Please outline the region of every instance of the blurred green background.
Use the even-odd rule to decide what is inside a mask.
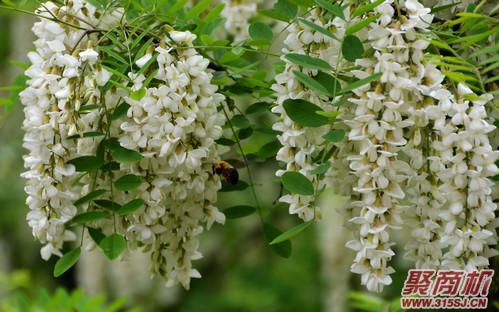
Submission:
[[[380,297],[363,294],[358,277],[348,273],[353,253],[343,246],[349,238],[348,230],[344,228],[342,217],[336,210],[344,200],[331,194],[325,195],[322,201],[324,220],[293,240],[293,251],[290,259],[280,258],[267,245],[258,218],[254,216],[227,221],[225,226],[216,225],[212,230],[203,234],[201,244],[204,258],[195,263],[204,278],[193,280],[189,291],[179,288],[168,289],[159,280],[150,280],[147,270],[147,258],[134,254],[125,262],[110,263],[100,255],[93,253],[84,257],[78,266],[57,279],[51,277],[55,259],[45,263],[39,256],[40,245],[33,239],[25,218],[27,211],[22,179],[18,175],[23,171],[22,158],[22,105],[14,105],[9,108],[0,106],[0,311],[120,311],[127,308],[136,311],[177,311],[181,312],[250,311],[278,312],[299,311],[398,311],[397,302],[409,265],[399,257],[393,261],[398,273],[393,275],[394,282]],[[34,18],[0,10],[0,85],[11,85],[20,71],[10,60],[25,62],[26,51],[31,47],[32,37],[30,30]],[[257,191],[263,203],[271,212],[273,223],[283,230],[291,227],[299,221],[288,215],[285,206],[273,207],[272,203],[279,193],[279,186],[274,182],[275,164],[260,164],[253,167],[257,180]],[[239,193],[221,193],[220,208],[251,201],[250,194],[244,191]],[[2,88],[0,98],[8,97],[11,90]]]

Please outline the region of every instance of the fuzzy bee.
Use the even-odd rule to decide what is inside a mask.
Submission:
[[[239,180],[239,175],[237,169],[235,168],[229,163],[225,161],[222,160],[217,162],[212,165],[213,173],[223,177],[224,179],[227,183],[228,184],[233,186],[237,184]]]

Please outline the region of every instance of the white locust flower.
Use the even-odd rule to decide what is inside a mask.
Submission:
[[[361,69],[352,71],[357,78],[362,79],[374,73],[381,73],[379,82],[367,84],[353,91],[355,95],[350,101],[355,105],[354,116],[344,121],[350,128],[348,135],[349,140],[355,143],[356,148],[350,158],[350,168],[357,179],[354,189],[357,199],[351,205],[354,216],[350,221],[360,227],[358,237],[346,245],[358,253],[351,268],[352,272],[363,275],[361,281],[370,291],[380,292],[386,286],[391,284],[390,274],[394,272],[389,263],[394,253],[391,248],[390,229],[399,229],[402,223],[401,212],[407,208],[400,203],[409,196],[409,201],[421,210],[426,210],[430,200],[424,194],[430,192],[431,188],[426,181],[424,155],[418,151],[423,139],[421,129],[427,126],[428,121],[420,106],[424,99],[422,91],[433,88],[433,80],[428,87],[423,80],[426,75],[422,52],[429,44],[421,39],[429,25],[419,20],[422,15],[429,21],[433,18],[419,2],[412,0],[401,3],[399,9],[403,16],[395,16],[396,9],[394,1],[386,1],[374,10],[381,15],[379,19],[367,27],[367,42],[374,50],[374,56],[368,59],[357,59],[356,64]],[[429,228],[422,233],[427,240],[431,240],[434,223],[428,222]],[[412,189],[405,193],[406,185],[411,185]]]
[[[212,173],[211,165],[217,161],[222,150],[215,142],[222,134],[222,129],[225,119],[219,108],[224,103],[224,96],[217,92],[217,87],[211,83],[212,75],[208,67],[210,61],[200,55],[191,45],[196,36],[189,32],[171,31],[160,46],[146,55],[148,59],[155,57],[158,70],[155,77],[156,87],[145,87],[145,95],[140,99],[124,98],[130,107],[121,126],[120,143],[125,148],[138,151],[145,157],[138,164],[122,168],[144,177],[145,181],[138,190],[131,193],[145,202],[145,207],[128,218],[127,238],[133,247],[146,246],[151,250],[152,270],[165,278],[169,287],[181,283],[185,288],[189,288],[191,278],[199,278],[200,274],[192,265],[192,261],[200,258],[198,235],[203,231],[204,224],[209,229],[213,223],[224,223],[225,217],[216,207],[217,192],[221,185],[219,178]],[[142,89],[144,78],[130,72],[134,84],[133,89]],[[172,51],[165,46],[181,45],[185,48]]]
[[[332,129],[330,125],[315,128],[303,127],[293,121],[287,114],[284,108],[284,102],[289,99],[302,99],[310,102],[327,111],[332,109],[331,101],[327,96],[319,95],[302,84],[292,72],[301,68],[284,57],[282,59],[286,64],[284,71],[275,77],[276,83],[271,87],[277,94],[276,105],[271,110],[279,116],[278,121],[274,124],[273,129],[280,132],[278,138],[282,146],[277,155],[277,160],[286,164],[286,168],[277,172],[278,177],[290,171],[300,172],[321,189],[325,184],[325,179],[320,180],[310,172],[315,168],[312,158],[316,157],[324,148],[322,136]],[[289,33],[285,41],[284,54],[291,53],[306,54],[326,60],[334,67],[337,63],[341,49],[340,43],[299,23],[294,23],[289,28]],[[298,215],[302,219],[307,221],[320,218],[320,212],[314,202],[314,196],[305,196],[297,194],[289,194],[281,197],[280,201],[289,204],[289,213]],[[323,11],[319,8],[314,8],[307,19],[335,33],[338,38],[342,38],[345,31],[345,21],[337,17],[328,20],[323,17]],[[319,72],[303,69],[304,74],[315,76]]]
[[[44,246],[41,250],[42,259],[48,260],[53,255],[62,256],[61,251],[64,241],[75,240],[75,234],[65,227],[65,223],[75,216],[77,209],[72,202],[80,196],[80,188],[73,185],[72,180],[76,176],[75,167],[67,162],[76,156],[77,145],[69,137],[75,134],[77,130],[75,104],[79,99],[75,98],[75,87],[74,81],[79,79],[82,62],[95,57],[94,53],[87,51],[81,55],[72,55],[71,51],[79,49],[87,44],[84,30],[77,30],[44,18],[34,24],[33,31],[36,37],[34,51],[27,54],[32,64],[25,73],[28,78],[26,89],[19,94],[24,107],[25,117],[23,124],[25,132],[23,146],[27,151],[24,160],[26,171],[21,175],[27,180],[25,190],[28,196],[26,201],[30,209],[27,218],[34,235]],[[55,14],[68,23],[69,15],[93,23],[95,19],[95,8],[83,1],[75,0],[70,5],[59,7],[50,1],[37,11],[41,16],[50,17]]]

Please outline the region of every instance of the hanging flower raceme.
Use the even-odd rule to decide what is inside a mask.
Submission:
[[[435,119],[436,129],[436,137],[433,143],[434,149],[439,152],[438,166],[435,166],[435,172],[441,182],[439,188],[446,200],[439,213],[442,223],[439,233],[442,243],[445,248],[441,267],[451,269],[458,269],[470,271],[485,268],[490,264],[488,258],[498,255],[495,249],[489,246],[497,243],[495,231],[495,211],[497,207],[492,198],[492,190],[493,182],[488,178],[495,175],[499,172],[495,163],[499,155],[498,151],[492,149],[487,135],[495,128],[486,121],[487,117],[485,105],[492,98],[488,95],[476,96],[466,85],[460,84],[456,95],[443,91],[438,91],[433,94],[438,101],[438,109],[430,110],[430,116]]]
[[[212,165],[224,150],[214,142],[221,137],[225,117],[220,108],[225,99],[211,82],[212,76],[208,61],[192,47],[196,36],[189,32],[174,31],[169,25],[163,32],[160,39],[147,41],[148,47],[132,47],[136,53],[133,64],[120,56],[113,32],[122,21],[123,10],[118,9],[105,14],[83,1],[70,1],[67,6],[60,7],[48,2],[38,12],[44,18],[32,28],[38,38],[35,42],[36,51],[28,54],[33,65],[27,70],[28,86],[21,94],[26,116],[24,145],[30,154],[25,156],[28,202],[31,210],[27,218],[35,237],[43,243],[42,256],[46,260],[53,254],[60,256],[64,241],[75,239],[72,225],[83,224],[92,238],[86,248],[99,245],[109,258],[115,259],[127,248],[142,248],[151,254],[152,272],[165,277],[168,286],[180,284],[189,289],[190,277],[201,277],[190,261],[200,258],[198,235],[215,222],[224,223],[225,217],[216,207],[217,193],[221,186],[219,177],[212,172]],[[128,79],[118,72],[116,61],[129,68]]]
[[[94,61],[95,56],[79,52],[81,47],[91,42],[85,36],[85,31],[98,23],[94,7],[82,1],[72,1],[65,6],[59,7],[49,1],[37,13],[45,18],[34,24],[33,31],[37,38],[34,43],[35,51],[29,53],[28,56],[32,64],[25,74],[29,77],[27,88],[20,94],[26,116],[23,126],[26,132],[23,145],[29,153],[24,157],[26,172],[21,175],[27,179],[26,191],[28,195],[27,202],[30,209],[27,219],[33,230],[33,234],[44,246],[41,251],[43,259],[48,260],[52,254],[61,256],[63,241],[75,239],[75,234],[63,225],[77,214],[77,210],[73,201],[79,197],[80,190],[70,182],[76,177],[75,166],[67,162],[76,155],[77,145],[69,138],[76,133],[80,125],[76,122],[79,108],[74,104],[82,102],[78,90],[85,81],[79,74],[86,63]],[[48,19],[56,15],[63,21],[81,28],[77,29]]]
[[[285,63],[284,71],[276,76],[276,83],[271,87],[277,94],[276,106],[271,110],[279,116],[279,120],[274,124],[273,129],[282,133],[277,136],[282,146],[278,152],[276,159],[286,164],[286,168],[277,172],[277,176],[281,176],[288,172],[299,172],[310,180],[318,189],[322,189],[326,183],[324,179],[320,179],[311,172],[314,168],[314,158],[325,152],[325,147],[323,135],[327,134],[331,129],[331,125],[327,125],[311,127],[305,126],[297,122],[290,117],[286,109],[287,103],[291,105],[294,100],[297,106],[300,100],[304,100],[315,105],[319,109],[326,111],[332,111],[330,96],[319,94],[304,84],[296,75],[305,75],[317,78],[324,77],[323,82],[331,77],[315,69],[302,68],[284,55],[282,59]],[[284,42],[286,46],[282,53],[295,56],[307,55],[326,60],[332,68],[341,60],[341,45],[335,40],[302,24],[294,23],[289,28],[289,33]],[[302,219],[307,221],[320,218],[320,214],[314,202],[314,196],[290,193],[281,197],[279,201],[289,204],[289,210],[291,214],[296,214]],[[313,8],[307,20],[333,32],[339,38],[343,37],[345,29],[345,21],[338,17],[324,21],[323,16],[324,11],[319,8]]]
[[[200,258],[198,236],[201,232],[203,222],[209,229],[214,222],[224,223],[225,217],[215,206],[218,190],[221,186],[220,181],[211,172],[212,163],[218,160],[220,151],[215,142],[221,135],[225,117],[218,109],[225,98],[216,92],[218,88],[210,83],[212,76],[207,68],[209,61],[198,54],[191,44],[196,36],[188,32],[171,31],[164,41],[153,51],[137,61],[138,66],[143,66],[143,58],[156,59],[158,69],[153,82],[158,82],[156,87],[145,87],[142,82],[137,82],[135,88],[144,88],[146,94],[139,100],[127,95],[124,101],[130,105],[127,120],[120,125],[123,133],[119,140],[122,147],[140,152],[145,157],[138,163],[130,166],[129,170],[146,181],[135,192],[145,203],[144,211],[131,216],[127,236],[141,246],[152,246],[152,255],[153,271],[162,275],[168,280],[167,285],[171,286],[179,282],[188,289],[190,277],[200,277],[199,273],[192,268],[191,261]]]

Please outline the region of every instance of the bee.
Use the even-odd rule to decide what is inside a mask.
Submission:
[[[237,169],[235,168],[229,163],[225,161],[222,160],[217,162],[212,165],[213,173],[223,177],[224,179],[227,183],[228,184],[233,186],[237,184],[239,180],[239,175]]]

